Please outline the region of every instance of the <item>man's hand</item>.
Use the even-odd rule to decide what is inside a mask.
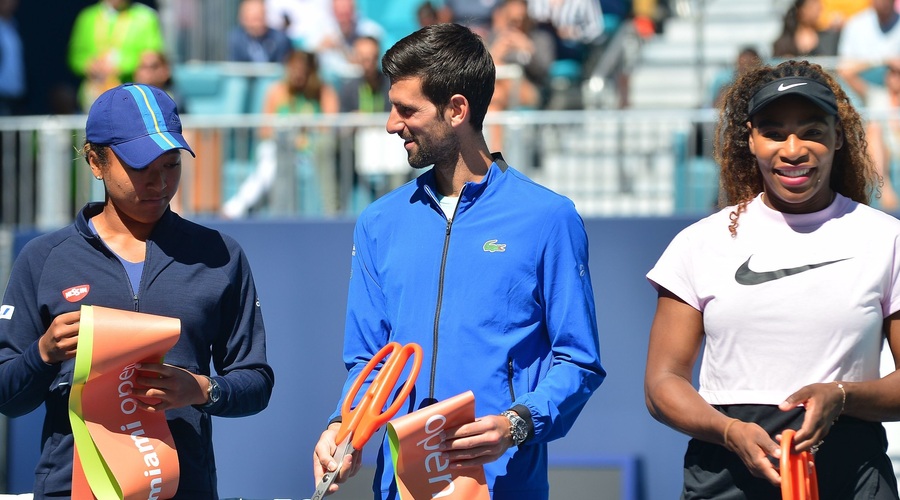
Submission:
[[[479,418],[473,422],[462,425],[458,427],[445,430],[442,434],[443,439],[441,450],[449,460],[451,465],[459,468],[479,466],[495,461],[503,455],[513,444],[513,440],[510,430],[510,422],[505,416],[497,415],[492,415]]]
[[[313,470],[316,486],[321,481],[326,472],[334,472],[337,468],[337,464],[333,458],[338,449],[335,439],[340,423],[331,424],[321,435],[315,447],[313,457]],[[334,482],[328,489],[328,495],[339,490],[338,483],[342,483],[357,473],[361,466],[361,450],[356,450],[352,453],[348,453],[344,458],[343,465]],[[344,446],[346,442],[339,445]]]

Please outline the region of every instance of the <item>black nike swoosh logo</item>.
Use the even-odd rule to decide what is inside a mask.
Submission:
[[[745,285],[756,285],[801,273],[809,270],[839,262],[848,258],[800,266],[797,267],[763,272],[755,272],[748,267],[752,254],[737,270],[735,274],[735,279],[738,284]]]

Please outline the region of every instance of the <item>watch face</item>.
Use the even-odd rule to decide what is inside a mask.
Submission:
[[[220,387],[216,381],[212,380],[211,381],[210,402],[214,403],[218,401],[220,397],[220,391],[221,393]]]
[[[515,445],[519,445],[526,439],[527,435],[526,422],[518,414],[512,411],[508,411],[503,413],[509,420],[511,425],[510,430]]]

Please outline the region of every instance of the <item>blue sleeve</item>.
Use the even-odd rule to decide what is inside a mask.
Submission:
[[[222,392],[220,400],[206,409],[210,414],[225,417],[238,417],[256,414],[267,407],[274,384],[274,373],[267,361],[265,330],[259,299],[247,258],[241,250],[237,250],[238,256],[234,279],[238,283],[221,306],[232,327],[231,331],[219,337],[213,345],[213,365],[217,374],[214,378],[220,385]]]
[[[60,365],[49,365],[41,359],[38,348],[38,341],[47,329],[41,317],[37,297],[37,283],[40,279],[43,260],[29,243],[15,261],[0,310],[0,412],[10,417],[20,416],[31,412],[43,403],[60,369]]]
[[[340,414],[340,405],[353,382],[368,362],[387,343],[391,327],[386,311],[384,294],[379,282],[373,259],[374,245],[368,240],[365,219],[361,218],[354,230],[354,241],[351,260],[351,275],[348,296],[343,354],[343,360],[349,372],[335,411],[329,418],[329,422],[338,418]],[[365,390],[360,390],[359,394],[363,394]]]
[[[552,363],[545,376],[532,392],[520,395],[515,403],[529,408],[535,434],[528,442],[540,443],[563,437],[570,429],[589,398],[604,380],[606,373],[601,365],[595,305],[588,265],[588,244],[583,222],[570,203],[558,210],[542,231],[543,253],[539,260],[538,276],[545,306],[545,319],[551,347]]]

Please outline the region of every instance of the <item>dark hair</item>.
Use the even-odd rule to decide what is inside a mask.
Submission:
[[[714,151],[715,158],[720,168],[720,180],[723,196],[720,206],[738,205],[732,213],[731,233],[736,235],[737,219],[748,203],[763,190],[763,182],[756,158],[749,150],[748,103],[758,90],[768,83],[784,77],[802,77],[817,81],[831,88],[836,97],[838,108],[837,120],[843,131],[843,146],[835,152],[831,173],[830,186],[833,190],[857,202],[868,204],[871,195],[876,192],[881,181],[868,154],[863,121],[846,94],[836,80],[820,66],[806,61],[788,60],[776,66],[762,66],[740,76],[727,92],[718,123]]]
[[[109,167],[109,156],[110,147],[107,145],[96,144],[85,140],[81,150],[81,154],[89,166],[90,164],[90,153],[92,152],[96,154],[98,163],[103,167]]]
[[[791,57],[800,55],[795,38],[799,24],[799,11],[803,6],[807,0],[794,0],[794,1],[783,17],[782,32],[773,44],[773,57]]]
[[[297,49],[289,52],[286,56],[284,61],[285,69],[284,81],[288,82],[288,91],[293,95],[302,94],[306,99],[317,102],[321,99],[321,95],[324,84],[319,74],[318,60],[315,53]],[[291,66],[298,63],[302,64],[306,67],[307,75],[306,83],[302,89],[294,88],[290,79],[290,73],[287,67]]]
[[[482,39],[468,28],[457,24],[443,23],[424,27],[400,40],[386,52],[382,60],[382,68],[392,83],[409,78],[420,78],[423,94],[442,111],[455,93],[462,95],[468,100],[471,109],[470,125],[477,131],[481,131],[484,119],[494,91],[496,72],[493,61]]]

